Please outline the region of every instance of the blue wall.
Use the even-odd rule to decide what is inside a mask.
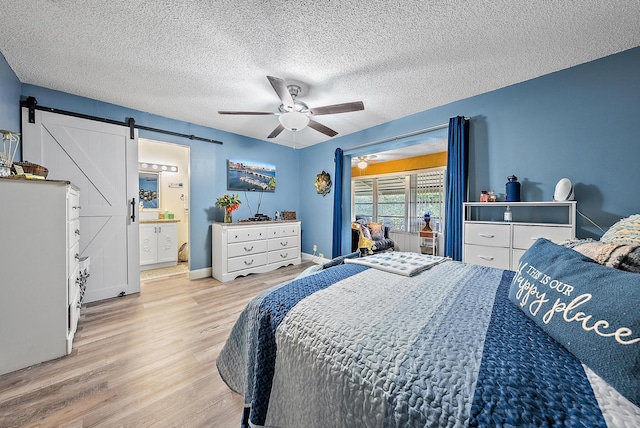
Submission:
[[[0,127],[14,129],[20,124],[16,95],[37,97],[39,104],[119,120],[133,116],[138,124],[224,141],[222,146],[142,131],[141,137],[191,146],[191,254],[192,270],[210,266],[210,221],[221,219],[222,212],[214,207],[215,198],[226,192],[225,163],[229,157],[254,159],[275,164],[277,168],[278,191],[264,194],[261,212],[271,215],[276,210],[294,210],[303,222],[303,252],[311,253],[314,243],[325,256],[331,255],[333,191],[324,197],[316,193],[314,184],[317,175],[324,169],[334,177],[334,151],[337,146],[344,149],[448,122],[449,118],[458,115],[471,116],[470,181],[471,200],[477,200],[481,189],[504,193],[506,177],[515,173],[522,184],[522,199],[528,201],[551,200],[556,182],[566,176],[574,183],[578,209],[605,229],[620,218],[640,212],[640,168],[640,138],[633,126],[640,110],[640,47],[624,52],[518,84],[432,109],[297,151],[274,144],[34,86],[24,85],[18,90],[17,79],[4,60],[0,57]],[[601,232],[579,216],[577,236],[599,238]],[[418,136],[365,150],[371,152],[421,141]],[[350,179],[344,181],[344,207],[349,207]],[[249,209],[244,205],[233,215],[237,218],[249,217]],[[349,218],[345,218],[344,250],[348,249]],[[257,209],[257,195],[249,195],[253,210]]]
[[[19,132],[20,128],[20,113],[18,107],[20,101],[21,85],[15,74],[6,61],[3,55],[0,52],[0,129]]]
[[[39,105],[122,121],[129,117],[134,117],[136,124],[221,141],[225,144],[221,145],[182,138],[159,133],[141,130],[139,137],[190,146],[190,255],[191,271],[211,267],[211,221],[222,221],[223,211],[214,206],[216,198],[228,192],[226,186],[226,162],[229,157],[263,161],[276,165],[277,191],[272,193],[264,193],[260,211],[272,216],[275,211],[289,210],[297,211],[299,206],[296,199],[289,196],[298,192],[298,165],[297,154],[293,149],[271,143],[155,115],[35,86],[24,84],[22,90],[22,97],[34,96],[37,100]],[[243,203],[234,214],[235,219],[247,218],[253,213],[249,211],[249,204],[254,213],[257,208],[258,193],[239,194]]]
[[[307,189],[321,170],[329,171],[334,176],[333,152],[337,146],[347,151],[351,147],[447,122],[450,117],[461,115],[470,117],[470,200],[477,201],[481,190],[492,190],[503,194],[508,175],[516,174],[522,184],[522,201],[551,201],[557,180],[566,176],[573,181],[579,210],[605,230],[620,218],[640,212],[640,137],[635,126],[640,110],[640,47],[501,89],[432,109],[302,150],[299,164],[306,166],[300,170],[301,192],[301,219],[312,224],[303,243],[303,251],[309,252],[315,243],[321,253],[330,254],[331,240],[332,192],[324,198]],[[578,215],[577,234],[580,238],[592,237],[597,239],[603,233]],[[369,153],[400,144],[396,141],[369,149]],[[345,190],[344,206],[349,207],[350,190]],[[343,243],[343,252],[347,251],[348,243]],[[343,227],[348,228],[348,217]]]

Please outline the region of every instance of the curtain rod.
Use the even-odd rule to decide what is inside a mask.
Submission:
[[[437,130],[443,129],[449,126],[449,123],[445,123],[436,125],[399,135],[396,136],[370,142],[355,146],[345,150],[343,154],[348,154],[353,151],[362,148],[370,146],[400,139],[420,134]],[[471,119],[468,117],[463,117],[467,120]]]
[[[29,123],[35,123],[35,110],[39,110],[69,116],[106,123],[129,127],[131,131],[130,138],[134,138],[133,132],[134,128],[185,138],[192,140],[202,141],[222,145],[223,142],[196,136],[155,128],[135,124],[135,120],[132,118],[128,118],[125,122],[94,116],[63,110],[48,107],[38,106],[37,101],[34,97],[28,97],[27,99],[20,102],[20,107],[27,107],[29,110]]]

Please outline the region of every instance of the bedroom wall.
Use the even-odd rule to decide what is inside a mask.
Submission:
[[[299,201],[289,196],[298,192],[298,158],[294,150],[283,146],[181,121],[171,119],[123,107],[23,83],[21,90],[22,97],[33,96],[37,99],[39,105],[123,121],[129,117],[133,117],[137,124],[160,129],[222,141],[223,145],[204,142],[142,130],[138,134],[142,138],[190,146],[191,157],[190,172],[190,195],[191,199],[190,222],[190,269],[196,271],[211,267],[211,221],[222,221],[223,211],[215,207],[215,199],[228,192],[226,185],[226,160],[231,157],[250,160],[259,160],[276,165],[277,190],[272,193],[264,193],[260,211],[271,216],[277,210],[299,211]],[[254,213],[257,208],[258,194],[250,193],[246,195],[241,193],[242,204],[238,210],[234,212],[234,219],[250,217],[249,204]],[[17,101],[14,108],[19,111]]]
[[[20,128],[20,118],[18,106],[20,99],[21,86],[19,80],[6,61],[3,55],[0,52],[0,129],[19,132]]]
[[[605,230],[620,218],[640,212],[640,170],[637,163],[640,158],[640,137],[635,129],[640,107],[640,47],[494,91],[425,111],[301,150],[300,157],[300,194],[301,218],[314,224],[303,241],[303,251],[309,252],[314,243],[323,254],[331,254],[333,190],[324,199],[310,190],[317,173],[324,169],[334,177],[334,151],[337,146],[346,151],[351,147],[447,122],[450,117],[463,115],[471,118],[470,133],[470,200],[477,202],[480,190],[492,190],[504,194],[507,176],[515,174],[522,184],[522,201],[548,201],[552,198],[555,185],[560,178],[567,177],[573,181],[579,210]],[[578,215],[577,236],[599,238],[602,232]],[[344,182],[343,206],[349,207],[350,167]],[[368,154],[395,145],[416,143],[417,137],[411,141],[395,141],[378,148],[368,147]],[[349,237],[343,233],[343,252],[348,251]],[[346,218],[342,229],[347,231],[350,218]]]
[[[351,173],[353,177],[362,177],[371,175],[392,173],[446,166],[447,162],[447,152],[436,153],[408,158],[382,162],[371,163],[366,168],[361,169],[357,166],[351,167]]]
[[[229,156],[263,160],[276,164],[278,171],[278,190],[272,194],[265,193],[261,211],[270,215],[276,210],[295,210],[303,222],[302,251],[311,254],[314,243],[325,256],[331,255],[333,191],[324,197],[316,193],[314,183],[317,174],[324,170],[334,178],[334,151],[337,146],[344,149],[447,122],[450,117],[461,115],[471,117],[470,180],[471,200],[477,200],[480,190],[490,189],[502,194],[507,176],[516,174],[522,184],[522,198],[527,201],[550,200],[556,183],[562,176],[573,180],[579,210],[605,229],[620,218],[640,211],[640,191],[637,161],[640,157],[640,138],[633,128],[640,108],[640,47],[624,52],[495,91],[458,101],[296,151],[278,145],[63,93],[29,85],[21,85],[20,95],[33,95],[43,105],[122,120],[133,116],[139,124],[225,141],[223,146],[199,142],[143,131],[140,137],[191,145],[192,219],[192,270],[210,267],[210,221],[221,214],[213,205],[215,198],[226,191],[224,164]],[[10,129],[19,126],[16,76],[0,57],[0,124]],[[421,137],[417,136],[353,152],[357,155],[421,142]],[[599,237],[602,233],[579,215],[577,233],[579,237]],[[343,205],[350,206],[350,167],[345,172]],[[344,219],[343,251],[348,251],[348,218]],[[243,205],[236,217],[248,217],[248,209]],[[255,211],[257,199],[250,198]]]

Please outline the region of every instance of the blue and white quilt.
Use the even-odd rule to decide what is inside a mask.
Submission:
[[[448,261],[410,277],[353,264],[346,264],[327,269],[266,291],[252,301],[242,313],[217,361],[219,373],[232,390],[244,395],[251,426],[320,427],[570,426],[593,427],[640,426],[640,409],[621,395],[542,330],[509,300],[509,289],[515,272]]]

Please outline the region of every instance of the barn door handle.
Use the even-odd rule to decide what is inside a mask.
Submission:
[[[131,207],[131,218],[132,222],[135,222],[135,198],[132,198],[131,203],[130,201]]]

